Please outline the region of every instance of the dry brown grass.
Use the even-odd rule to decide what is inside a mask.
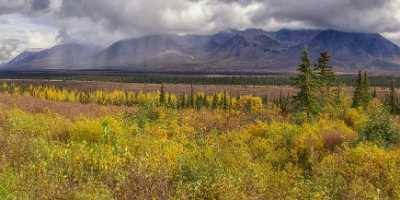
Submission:
[[[33,113],[43,113],[50,112],[59,114],[67,118],[71,119],[75,119],[81,117],[88,117],[93,118],[100,117],[108,115],[117,115],[125,111],[131,111],[135,109],[132,107],[105,106],[94,104],[85,104],[65,102],[58,102],[45,100],[32,97],[28,96],[17,96],[6,94],[0,94],[0,105],[8,107],[15,107],[20,109],[26,112]]]

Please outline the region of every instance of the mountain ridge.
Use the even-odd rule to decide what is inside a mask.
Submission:
[[[186,35],[162,34],[145,36],[138,38],[130,38],[118,41],[105,48],[75,44],[63,44],[38,52],[24,52],[3,66],[3,68],[16,70],[69,69],[115,69],[164,71],[175,70],[232,71],[293,71],[299,61],[299,57],[303,48],[308,48],[312,58],[317,57],[320,52],[327,51],[332,55],[334,66],[344,71],[354,71],[360,68],[370,68],[386,70],[396,70],[400,60],[400,47],[378,33],[361,33],[332,30],[295,30],[283,29],[276,32],[271,32],[253,28],[242,30],[228,30],[209,35]]]

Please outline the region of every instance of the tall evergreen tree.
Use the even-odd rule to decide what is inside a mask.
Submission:
[[[330,60],[331,58],[328,52],[322,52],[319,57],[318,62],[316,66],[316,70],[319,76],[319,80],[320,84],[324,87],[329,87],[333,86],[336,79],[336,76],[332,66],[330,64]]]
[[[187,95],[184,94],[180,95],[180,108],[186,108],[186,96]]]
[[[189,101],[190,107],[194,107],[195,100],[194,93],[193,83],[191,83],[190,88],[190,95],[189,99],[190,97]]]
[[[330,64],[330,57],[328,53],[329,52],[322,52],[319,57],[318,62],[315,66],[315,69],[318,76],[319,92],[319,96],[320,104],[324,106],[328,104],[330,93],[331,87],[333,86],[336,79],[335,73],[331,65]]]
[[[364,72],[363,80],[362,85],[362,104],[365,106],[367,106],[370,101],[371,101],[372,97],[372,95],[370,89],[370,85],[368,76],[367,72]]]
[[[358,76],[356,81],[356,85],[354,89],[353,100],[352,107],[359,107],[361,104],[362,88],[363,79],[362,78],[362,71],[359,71]]]
[[[206,94],[203,96],[204,107],[209,108],[210,106],[210,104],[207,97],[209,96]]]
[[[167,102],[168,106],[173,107],[175,107],[174,103],[172,99],[172,95],[170,94],[169,93],[167,100]]]
[[[362,106],[364,107],[368,105],[372,98],[372,93],[371,95],[369,83],[368,76],[367,72],[364,72],[364,76],[362,72],[363,71],[359,71],[358,77],[356,83],[355,90],[354,88],[353,102],[352,107],[358,107]]]
[[[160,104],[163,105],[165,104],[166,98],[165,92],[164,88],[165,90],[164,85],[164,83],[161,83],[160,93],[159,100]]]
[[[297,95],[294,98],[298,111],[306,113],[309,118],[319,112],[319,105],[315,93],[317,86],[318,87],[316,74],[312,68],[311,63],[309,58],[309,54],[307,49],[303,50],[302,63],[298,66],[297,70],[299,73],[295,79],[295,84],[299,91]]]
[[[201,109],[201,108],[203,105],[203,96],[201,94],[197,94],[199,95],[196,95],[195,102],[195,108],[197,109]]]
[[[373,99],[374,98],[377,98],[377,91],[375,86],[372,94]]]
[[[346,110],[346,101],[344,87],[343,85],[338,85],[335,90],[335,94],[333,100],[334,100],[332,106],[333,104],[332,108],[334,109],[334,114],[341,119],[343,119],[345,118]]]
[[[268,106],[269,100],[268,95],[264,95],[266,96],[262,96],[262,102],[264,106]]]
[[[398,101],[398,97],[396,92],[395,81],[393,80],[392,79],[391,84],[388,98],[387,99],[387,103],[391,113],[394,114],[395,114],[399,113],[400,109],[399,108]]]
[[[275,105],[278,106],[278,107],[283,115],[287,115],[287,114],[289,111],[290,100],[289,100],[290,95],[288,94],[285,98],[283,95],[281,90],[279,96],[279,97],[277,101],[275,101]]]
[[[219,105],[218,101],[219,101],[218,97],[219,96],[215,93],[212,100],[212,109],[217,109],[218,107],[218,103]]]

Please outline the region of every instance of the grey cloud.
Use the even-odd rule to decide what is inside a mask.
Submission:
[[[161,33],[204,33],[213,32],[229,28],[243,28],[250,25],[248,19],[248,13],[245,13],[247,7],[259,1],[238,1],[226,0],[222,1],[212,0],[147,0],[137,0],[133,1],[121,0],[108,1],[104,0],[80,0],[68,1],[64,0],[58,13],[58,17],[62,18],[64,23],[77,18],[82,19],[87,19],[100,25],[107,31],[113,34],[118,32],[120,35],[133,36]],[[67,32],[71,32],[67,27]]]
[[[107,43],[118,39],[156,33],[208,33],[230,28],[238,28],[255,27],[267,29],[290,28],[328,28],[352,31],[395,33],[400,31],[400,17],[394,14],[400,12],[400,0],[0,0],[0,13],[18,12],[26,14],[35,13],[44,13],[54,20],[56,25],[61,31],[60,37],[66,38],[64,40],[77,40]],[[61,2],[59,6],[54,6],[57,2]]]
[[[254,19],[256,23],[262,23],[264,20],[272,18],[283,24],[289,21],[299,21],[314,27],[331,28],[354,31],[380,32],[395,31],[400,31],[400,23],[399,18],[394,14],[398,11],[399,1],[397,0],[320,0],[304,0],[300,1],[286,0],[272,1],[274,0],[267,0],[263,2],[264,8],[262,12]]]
[[[32,10],[37,11],[45,10],[49,8],[50,4],[50,0],[32,0],[31,2],[31,6]]]
[[[24,9],[25,0],[0,0],[0,14],[6,14],[14,12],[22,12]]]
[[[303,0],[299,1],[287,0],[167,0],[154,0],[150,1],[146,0],[137,0],[133,1],[121,0],[107,1],[109,0],[64,0],[61,10],[62,17],[87,17],[93,21],[100,22],[111,30],[117,30],[129,33],[144,34],[155,32],[182,32],[211,31],[209,30],[203,30],[207,25],[216,24],[213,31],[230,27],[235,28],[241,28],[241,22],[236,22],[231,19],[237,16],[244,18],[251,17],[248,26],[254,26],[263,27],[267,29],[271,28],[268,23],[273,20],[282,27],[289,26],[292,22],[297,22],[309,27],[330,28],[354,31],[379,32],[392,32],[400,30],[400,21],[393,13],[399,10],[399,0]],[[205,16],[209,13],[209,17],[199,21],[193,18],[192,26],[188,23],[181,22],[169,26],[163,18],[166,11],[171,12],[178,16],[187,11],[196,3],[202,5],[204,10],[200,13]],[[231,9],[233,4],[244,7],[255,4],[259,4],[262,7],[252,13],[247,13],[248,16],[243,16],[239,10]]]
[[[17,52],[18,54],[24,46],[22,42],[18,40],[12,39],[9,39],[5,40],[0,40],[0,63],[1,63],[8,60],[10,58],[14,56],[16,56]]]
[[[16,13],[21,13],[29,15],[34,14],[37,12],[41,12],[46,10],[49,9],[50,4],[50,0],[0,0],[0,14],[8,14],[18,12]]]

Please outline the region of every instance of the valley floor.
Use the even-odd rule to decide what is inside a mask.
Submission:
[[[173,99],[167,103],[160,101],[164,93],[154,92],[147,94],[96,91],[80,92],[91,87],[101,87],[110,90],[123,87],[128,89],[141,88],[156,90],[160,85],[123,84],[83,82],[34,82],[40,84],[61,84],[74,90],[55,89],[51,87],[3,85],[0,97],[0,199],[63,199],[67,200],[94,199],[98,200],[123,199],[267,199],[333,199],[400,199],[400,129],[397,116],[388,113],[378,98],[374,99],[365,110],[352,108],[349,96],[345,95],[323,110],[319,116],[306,121],[305,116],[283,112],[282,102],[261,102],[260,98],[244,96],[239,98],[222,95],[211,97],[196,95],[204,103],[211,99],[214,103],[198,107],[178,104],[176,97],[166,92],[165,97]],[[244,89],[240,86],[208,86],[209,92],[230,90],[239,92],[245,90],[273,96],[283,90],[291,92],[291,88],[260,87]],[[165,85],[167,91],[191,90],[189,85]],[[196,86],[196,91],[203,86]]]

